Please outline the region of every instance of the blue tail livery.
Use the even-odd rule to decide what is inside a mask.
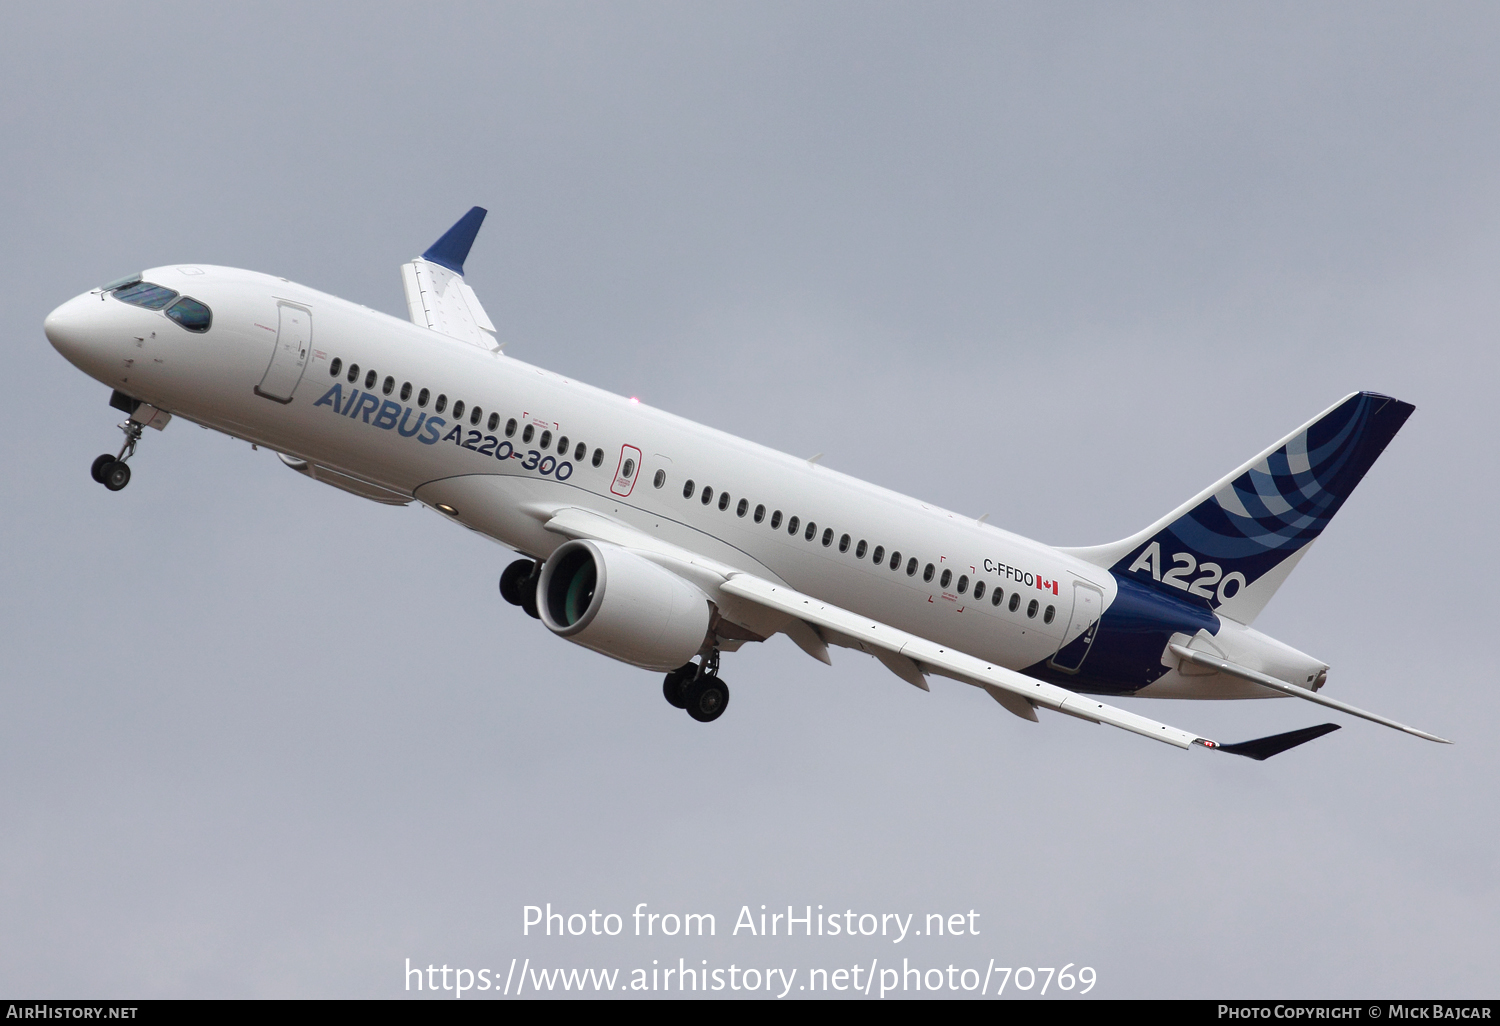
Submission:
[[[1156,588],[1172,589],[1243,624],[1251,623],[1415,409],[1412,405],[1375,392],[1358,392],[1347,397],[1139,534],[1114,544],[1068,552],[1111,570],[1117,577]]]

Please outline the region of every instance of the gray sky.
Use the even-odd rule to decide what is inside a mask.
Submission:
[[[1092,965],[1099,996],[1493,996],[1499,932],[1493,628],[1496,330],[1500,317],[1500,9],[1480,4],[766,4],[21,6],[0,38],[0,220],[11,415],[3,455],[0,743],[0,993],[15,996],[387,996],[401,993],[403,960],[502,970],[514,956],[559,966],[676,964],[678,957],[806,969],[906,957],[915,965]],[[732,708],[706,728],[665,706],[658,679],[557,640],[495,594],[508,553],[419,509],[387,510],[289,474],[272,455],[180,421],[145,440],[130,488],[112,495],[88,480],[90,459],[118,442],[106,389],[70,368],[41,336],[46,311],[79,291],[150,265],[194,260],[263,269],[404,317],[398,268],[476,202],[492,211],[467,266],[511,354],[788,451],[1055,544],[1094,544],[1130,534],[1351,390],[1385,390],[1418,411],[1256,626],[1333,664],[1327,693],[1456,739],[1443,747],[1293,702],[1125,704],[1167,722],[1233,741],[1334,719],[1347,729],[1263,764],[1174,749],[1057,716],[1023,724],[976,690],[940,680],[924,695],[853,652],[821,667],[781,638],[725,659]],[[980,938],[888,942],[727,937],[738,909],[762,904],[904,914],[979,910]],[[699,911],[719,916],[714,941],[522,939],[521,906],[548,902],[567,911]]]

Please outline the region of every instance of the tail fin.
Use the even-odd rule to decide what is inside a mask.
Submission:
[[[1109,545],[1067,550],[1072,554],[1134,580],[1187,593],[1242,624],[1251,623],[1414,410],[1413,405],[1377,393],[1365,392],[1352,394],[1139,534]]]

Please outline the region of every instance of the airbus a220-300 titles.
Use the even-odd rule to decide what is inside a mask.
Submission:
[[[504,356],[489,318],[464,276],[464,265],[486,212],[476,206],[403,271],[410,323],[266,273],[205,265],[169,265],[130,275],[61,304],[45,320],[46,337],[70,362],[111,389],[110,403],[127,415],[124,445],[93,462],[93,477],[111,491],[125,487],[141,432],[179,417],[273,449],[291,470],[379,503],[420,503],[523,554],[500,575],[499,592],[559,637],[643,669],[663,672],[666,701],[704,723],[724,713],[730,693],[719,672],[721,654],[781,634],[824,663],[835,646],[867,652],[903,681],[925,690],[934,674],[982,688],[1006,711],[1035,722],[1040,708],[1118,727],[1185,749],[1198,745],[1260,760],[1338,728],[1330,723],[1239,744],[1222,744],[1100,701],[1117,696],[1217,699],[1292,696],[1436,741],[1443,739],[1323,695],[1328,665],[1254,630],[1255,619],[1413,411],[1412,405],[1371,391],[1350,394],[1143,530],[1113,544],[1081,548],[1050,547]]]

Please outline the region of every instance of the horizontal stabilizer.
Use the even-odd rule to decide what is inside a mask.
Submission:
[[[1181,659],[1245,680],[1253,682],[1288,696],[1296,697],[1347,713],[1438,743],[1451,744],[1451,741],[1380,715],[1359,708],[1257,671],[1227,661],[1205,653],[1188,649],[1175,643],[1169,645],[1170,651]]]
[[[1338,724],[1327,723],[1284,733],[1233,744],[1219,744],[1219,751],[1244,756],[1258,761],[1262,761],[1272,756],[1315,739],[1340,728]]]

